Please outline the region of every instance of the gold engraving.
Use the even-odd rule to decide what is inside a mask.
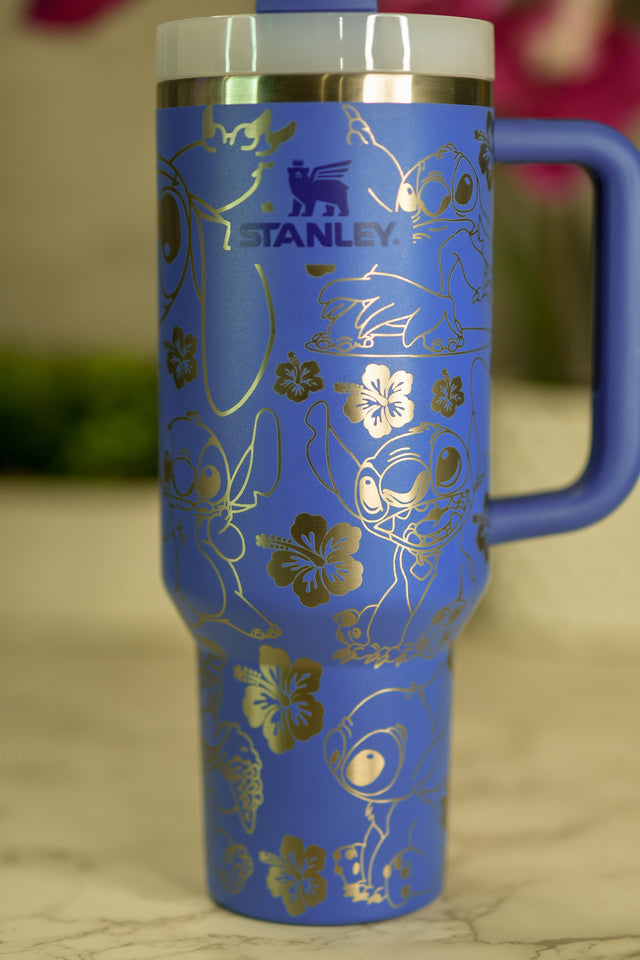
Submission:
[[[207,622],[216,622],[248,636],[261,640],[278,637],[281,629],[259,611],[246,597],[237,567],[247,551],[244,535],[233,519],[257,506],[261,498],[269,498],[278,485],[281,468],[281,446],[279,421],[271,409],[262,409],[255,417],[250,442],[234,468],[230,464],[225,450],[215,433],[205,425],[196,411],[170,421],[165,438],[162,489],[165,508],[165,541],[173,540],[174,550],[166,553],[167,583],[172,581],[176,604],[189,624],[196,628]],[[202,594],[207,603],[206,610],[196,606],[182,586],[182,571],[192,560],[186,537],[193,538],[207,565],[202,569],[210,574]]]
[[[370,197],[388,213],[410,219],[413,242],[430,244],[431,255],[426,262],[426,283],[418,283],[408,277],[379,270],[377,263],[364,275],[333,280],[321,290],[318,300],[327,327],[314,334],[306,346],[311,350],[342,355],[380,357],[405,356],[438,356],[476,352],[490,344],[490,328],[485,324],[461,323],[457,313],[460,302],[468,312],[475,304],[490,298],[492,289],[490,220],[482,207],[479,174],[467,156],[449,142],[405,169],[395,153],[377,139],[376,134],[358,108],[351,103],[342,107],[347,121],[346,142],[355,149],[375,150],[389,169],[384,188],[368,186]],[[482,153],[484,172],[488,173],[488,156]]]
[[[321,665],[307,658],[300,658],[292,664],[286,651],[265,645],[260,648],[259,671],[236,665],[233,670],[235,679],[247,685],[242,705],[244,713],[253,729],[261,728],[269,747],[274,753],[279,754],[292,749],[297,741],[305,741],[322,731],[324,708],[313,695],[319,690],[322,671]]]
[[[306,271],[310,277],[318,278],[335,272],[336,266],[335,264],[306,264]]]
[[[364,804],[365,833],[363,839],[340,847],[333,852],[334,872],[341,879],[344,897],[353,901],[370,904],[386,903],[395,909],[403,906],[412,896],[426,896],[438,881],[438,865],[444,841],[442,830],[438,834],[440,846],[433,868],[429,864],[422,843],[433,834],[428,825],[441,824],[442,798],[445,785],[439,782],[441,761],[446,742],[447,714],[446,677],[447,667],[443,664],[426,684],[383,689],[362,700],[325,739],[325,760],[341,787]],[[380,715],[407,717],[408,727],[399,722],[384,728],[380,724]],[[411,736],[419,738],[419,748],[410,752],[413,758],[420,757],[412,768],[407,760]],[[416,889],[411,881],[419,871],[423,882],[432,875],[431,883]],[[415,834],[424,839],[416,841]]]
[[[276,380],[273,388],[276,393],[298,403],[306,400],[310,393],[319,391],[324,388],[324,382],[319,375],[320,369],[316,361],[306,361],[301,364],[294,352],[288,352],[288,362],[278,364],[275,370]]]
[[[225,215],[242,205],[261,188],[265,172],[273,167],[273,162],[260,159],[255,167],[252,162],[242,183],[244,189],[216,204],[191,192],[178,166],[180,159],[195,148],[213,154],[220,149],[251,153],[257,158],[268,157],[295,134],[295,123],[289,123],[279,130],[272,131],[272,115],[268,109],[251,121],[243,123],[229,130],[215,120],[212,108],[207,106],[202,117],[203,138],[182,147],[172,158],[158,157],[159,201],[160,322],[165,321],[189,276],[200,305],[202,365],[204,386],[209,404],[217,416],[226,417],[240,409],[252,395],[264,375],[275,339],[275,314],[269,285],[263,269],[258,263],[254,265],[261,284],[266,304],[269,329],[267,342],[258,369],[249,386],[236,402],[226,405],[218,404],[212,395],[208,366],[207,331],[212,322],[209,313],[215,309],[215,279],[207,271],[207,246],[221,241],[221,250],[231,251],[232,221]],[[184,369],[184,345],[176,344],[173,350],[171,363],[177,368]],[[225,317],[225,322],[232,323],[232,317]]]
[[[456,317],[455,303],[452,297],[438,293],[403,276],[382,271],[375,265],[363,276],[342,278],[330,281],[321,291],[318,298],[322,319],[328,321],[326,329],[315,333],[306,345],[309,350],[333,354],[377,358],[387,357],[416,358],[473,352],[488,344],[488,331],[480,330],[480,340],[475,333],[469,344],[465,343],[465,330]]]
[[[165,347],[167,351],[167,370],[173,377],[177,389],[182,389],[186,384],[195,380],[198,373],[198,363],[195,357],[197,346],[197,339],[191,334],[184,335],[182,328],[174,327],[171,341],[165,340]]]
[[[342,596],[360,587],[362,583],[363,565],[351,556],[359,550],[361,530],[346,523],[338,523],[329,530],[327,522],[323,517],[304,513],[297,516],[290,529],[291,539],[261,534],[256,537],[257,545],[272,551],[272,557],[267,566],[267,571],[278,587],[291,587],[303,606],[314,607],[329,602],[331,596]]]
[[[385,763],[385,758],[383,754],[377,750],[363,749],[358,752],[350,761],[345,771],[346,779],[356,787],[365,787],[376,781],[384,769]]]
[[[214,142],[219,135],[222,140],[222,144],[234,146],[239,135],[242,134],[248,142],[241,146],[241,150],[247,152],[256,151],[256,156],[262,157],[271,155],[283,143],[290,139],[295,132],[296,125],[293,121],[278,131],[271,131],[272,115],[270,109],[265,109],[261,115],[252,121],[240,123],[231,131],[227,131],[223,125],[214,121],[212,106],[208,106],[204,112],[202,126],[206,149],[215,152],[217,148]],[[263,136],[269,149],[256,150]]]
[[[231,894],[240,893],[254,869],[253,861],[244,845],[236,842],[218,821],[221,814],[237,816],[245,832],[254,833],[258,809],[263,804],[262,763],[251,739],[236,723],[218,722],[224,689],[223,672],[227,659],[224,650],[214,641],[198,636],[200,699],[203,718],[203,758],[206,791],[212,810],[214,834],[209,847],[209,857],[220,883]]]
[[[255,831],[257,812],[263,801],[262,762],[253,744],[251,737],[241,729],[237,723],[224,722],[218,725],[213,741],[204,743],[203,750],[205,772],[208,791],[211,795],[215,806],[218,811],[225,814],[237,814],[243,828],[249,835]]]
[[[279,855],[263,851],[259,855],[260,862],[270,865],[265,882],[273,898],[280,898],[289,915],[295,917],[303,915],[307,910],[316,906],[326,900],[327,890],[327,881],[322,875],[326,854],[324,849],[314,845],[305,848],[302,839],[287,834],[282,841]]]
[[[330,424],[328,404],[318,400],[308,411],[305,420],[313,435],[307,445],[307,460],[316,477],[355,516],[370,535],[388,542],[393,548],[391,583],[377,603],[370,603],[361,610],[349,609],[336,614],[337,636],[341,646],[333,656],[344,664],[353,659],[379,666],[386,663],[400,663],[417,656],[430,657],[432,648],[421,624],[425,601],[437,575],[438,563],[445,547],[450,544],[451,563],[458,554],[460,566],[475,585],[475,567],[463,548],[460,536],[480,480],[471,475],[471,460],[468,447],[459,435],[437,424],[423,423],[384,442],[373,455],[360,462]],[[446,630],[442,621],[433,622],[433,630],[441,636]],[[394,642],[390,642],[389,622],[397,623]],[[444,619],[449,626],[456,620],[452,613]],[[397,614],[403,609],[407,612],[405,622]],[[477,426],[472,415],[472,435]]]
[[[222,671],[227,661],[226,655],[222,647],[213,641],[198,636],[200,701],[203,714],[210,714],[214,720],[218,721],[223,695],[223,684]]]
[[[229,894],[235,895],[241,892],[247,881],[254,871],[254,864],[246,847],[242,844],[232,844],[225,850],[219,875],[220,881]]]
[[[274,343],[276,330],[276,318],[270,288],[264,271],[260,265],[254,264],[263,287],[269,316],[269,337],[262,361],[253,381],[247,390],[237,403],[226,409],[221,409],[215,404],[210,390],[207,366],[204,363],[204,379],[205,389],[210,406],[216,415],[222,417],[230,416],[243,406],[252,395],[262,379],[268,363]],[[202,347],[203,357],[206,357],[206,322],[203,314],[202,335]]]
[[[345,414],[352,423],[362,423],[371,437],[379,439],[390,434],[393,428],[398,428],[407,424],[414,418],[414,402],[408,398],[413,385],[413,375],[403,370],[396,371],[392,374],[386,365],[368,364],[362,376],[362,384],[338,383],[334,385],[335,392],[349,394],[343,409]]]
[[[342,108],[348,121],[347,143],[373,148],[385,155],[389,162],[388,195],[380,197],[369,187],[369,194],[387,212],[405,213],[411,217],[414,243],[426,240],[437,244],[440,273],[440,295],[450,295],[453,275],[458,272],[472,292],[472,303],[477,303],[489,296],[491,288],[491,245],[490,222],[482,206],[478,175],[470,160],[451,143],[442,145],[436,152],[420,159],[406,172],[394,153],[378,141],[372,128],[355,106],[346,105]]]
[[[234,130],[229,131],[221,124],[214,121],[212,107],[206,107],[203,113],[202,122],[203,136],[201,140],[185,145],[168,162],[173,166],[179,158],[194,148],[199,147],[210,153],[215,153],[220,146],[234,147],[238,145],[238,138],[241,133],[248,142],[239,144],[242,152],[255,152],[255,157],[268,157],[295,134],[296,122],[291,122],[279,131],[271,131],[272,114],[267,108],[256,120],[239,124]],[[260,161],[257,166],[250,174],[250,181],[245,191],[216,208],[201,198],[194,197],[200,218],[226,226],[222,249],[230,250],[231,223],[222,215],[238,207],[256,192],[261,185],[264,172],[273,167],[273,163]],[[257,150],[263,136],[269,149]]]
[[[166,81],[158,84],[157,97],[158,108],[200,105],[231,104],[253,104],[282,102],[351,101],[365,103],[431,103],[480,105],[490,107],[493,101],[492,84],[487,81],[455,77],[439,77],[426,75],[370,72],[365,74],[320,74],[221,76],[205,78],[190,78]]]
[[[442,369],[442,380],[436,381],[432,387],[433,399],[431,403],[431,409],[447,418],[451,418],[455,413],[457,408],[463,405],[465,400],[465,396],[463,390],[462,378],[460,376],[450,377],[447,369]]]

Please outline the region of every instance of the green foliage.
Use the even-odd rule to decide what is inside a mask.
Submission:
[[[100,356],[68,358],[52,356],[0,353],[0,472],[37,473],[91,477],[112,477],[127,478],[156,475],[157,466],[156,369],[152,363],[130,358]]]

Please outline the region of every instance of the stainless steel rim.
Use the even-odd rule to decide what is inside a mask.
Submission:
[[[367,73],[363,74],[335,74],[241,75],[177,79],[159,83],[157,90],[157,108],[227,104],[255,104],[281,102],[429,103],[469,105],[491,107],[493,103],[493,85],[489,81],[470,78],[434,76],[394,73]]]

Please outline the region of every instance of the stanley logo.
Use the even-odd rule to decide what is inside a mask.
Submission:
[[[327,221],[321,224],[311,222],[298,226],[290,222],[263,222],[245,223],[240,226],[241,247],[279,247],[292,244],[298,247],[373,247],[377,246],[388,247],[394,230],[397,224],[391,221],[386,227],[376,222],[356,222],[352,224],[341,222]]]
[[[391,236],[397,224],[393,222],[386,226],[370,221],[358,221],[351,224],[338,220],[325,220],[321,223],[310,221],[304,223],[296,222],[261,222],[245,223],[240,226],[241,247],[278,247],[292,245],[302,248],[325,247],[388,247]],[[294,160],[288,171],[288,180],[293,199],[289,218],[313,217],[319,204],[323,208],[321,217],[348,217],[350,212],[348,198],[349,185],[344,182],[344,178],[349,171],[351,161],[347,160],[318,166],[311,170],[302,160]],[[394,237],[395,246],[400,242]]]

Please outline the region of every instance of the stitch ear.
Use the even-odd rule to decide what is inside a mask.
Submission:
[[[224,134],[224,128],[215,123],[213,115],[213,106],[206,106],[202,115],[202,125],[203,139],[204,141],[211,140],[215,137],[218,130],[221,130]],[[202,144],[211,152],[216,152],[215,148],[206,143]]]
[[[296,123],[292,121],[284,127],[277,131],[269,132],[264,136],[270,148],[268,151],[258,151],[256,156],[268,156],[277,150],[279,146],[292,138],[296,130]]]
[[[305,420],[313,434],[306,447],[307,460],[311,469],[320,483],[337,496],[347,511],[359,520],[353,505],[356,478],[361,464],[334,431],[329,419],[329,407],[325,401],[318,401],[308,410]]]
[[[257,497],[269,497],[275,489],[280,479],[281,463],[281,443],[279,422],[274,412],[268,408],[259,412],[255,419],[250,443],[235,469],[231,481],[229,498],[233,506],[234,513],[245,511],[257,506]]]

